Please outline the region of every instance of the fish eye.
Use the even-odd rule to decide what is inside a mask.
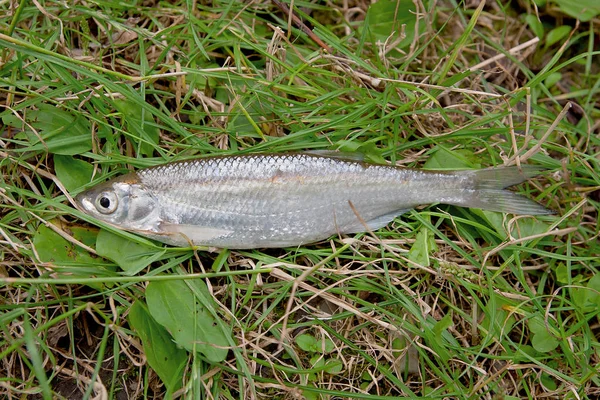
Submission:
[[[118,204],[118,200],[116,195],[112,192],[101,192],[96,198],[95,204],[98,211],[104,214],[109,214],[113,213],[116,209]]]

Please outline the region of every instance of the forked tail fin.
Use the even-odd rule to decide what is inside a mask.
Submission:
[[[525,165],[520,167],[514,166],[484,169],[475,171],[465,171],[464,174],[469,174],[472,180],[472,184],[468,189],[460,202],[455,204],[463,206],[507,213],[531,215],[544,215],[553,214],[554,212],[535,202],[523,196],[504,189],[510,186],[518,184],[530,178],[538,175],[544,172],[544,168],[533,166]]]

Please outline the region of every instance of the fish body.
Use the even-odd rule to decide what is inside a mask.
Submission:
[[[304,153],[215,157],[171,163],[138,171],[99,185],[77,196],[76,200],[81,210],[112,225],[171,245],[182,246],[197,245],[241,249],[297,246],[322,240],[336,234],[346,234],[378,229],[386,225],[399,215],[421,204],[441,203],[521,214],[549,214],[549,210],[524,197],[503,189],[540,173],[541,169],[530,166],[458,171],[432,171],[401,168],[389,165],[371,164],[355,160]]]

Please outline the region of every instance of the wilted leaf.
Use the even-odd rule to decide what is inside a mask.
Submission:
[[[186,351],[177,347],[168,332],[152,318],[144,304],[140,301],[136,301],[130,309],[128,317],[130,324],[140,337],[143,345],[145,355],[149,365],[158,375],[166,386],[167,390],[171,393],[179,389],[182,385],[183,371],[187,361],[187,355]]]
[[[185,281],[180,280],[172,281],[155,281],[150,283],[146,290],[146,297],[150,313],[156,321],[169,331],[178,345],[188,350],[201,352],[210,362],[221,362],[226,358],[230,344],[228,337],[206,306],[204,302],[211,302],[209,306],[213,307],[213,304],[204,283],[198,280],[188,283],[193,285],[200,290],[203,299],[198,299],[198,294],[193,292]]]
[[[134,31],[130,30],[118,30],[117,32],[113,33],[112,38],[112,45],[119,45],[126,44],[135,40],[138,38],[138,34]]]

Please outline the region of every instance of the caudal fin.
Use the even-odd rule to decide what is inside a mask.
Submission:
[[[515,166],[494,168],[464,172],[469,174],[472,180],[472,186],[466,191],[466,195],[458,205],[474,208],[480,208],[485,210],[502,212],[507,213],[531,215],[544,215],[553,214],[554,212],[535,202],[523,196],[504,189],[504,188],[518,184],[545,171],[545,169],[534,166],[525,165],[520,167]]]

